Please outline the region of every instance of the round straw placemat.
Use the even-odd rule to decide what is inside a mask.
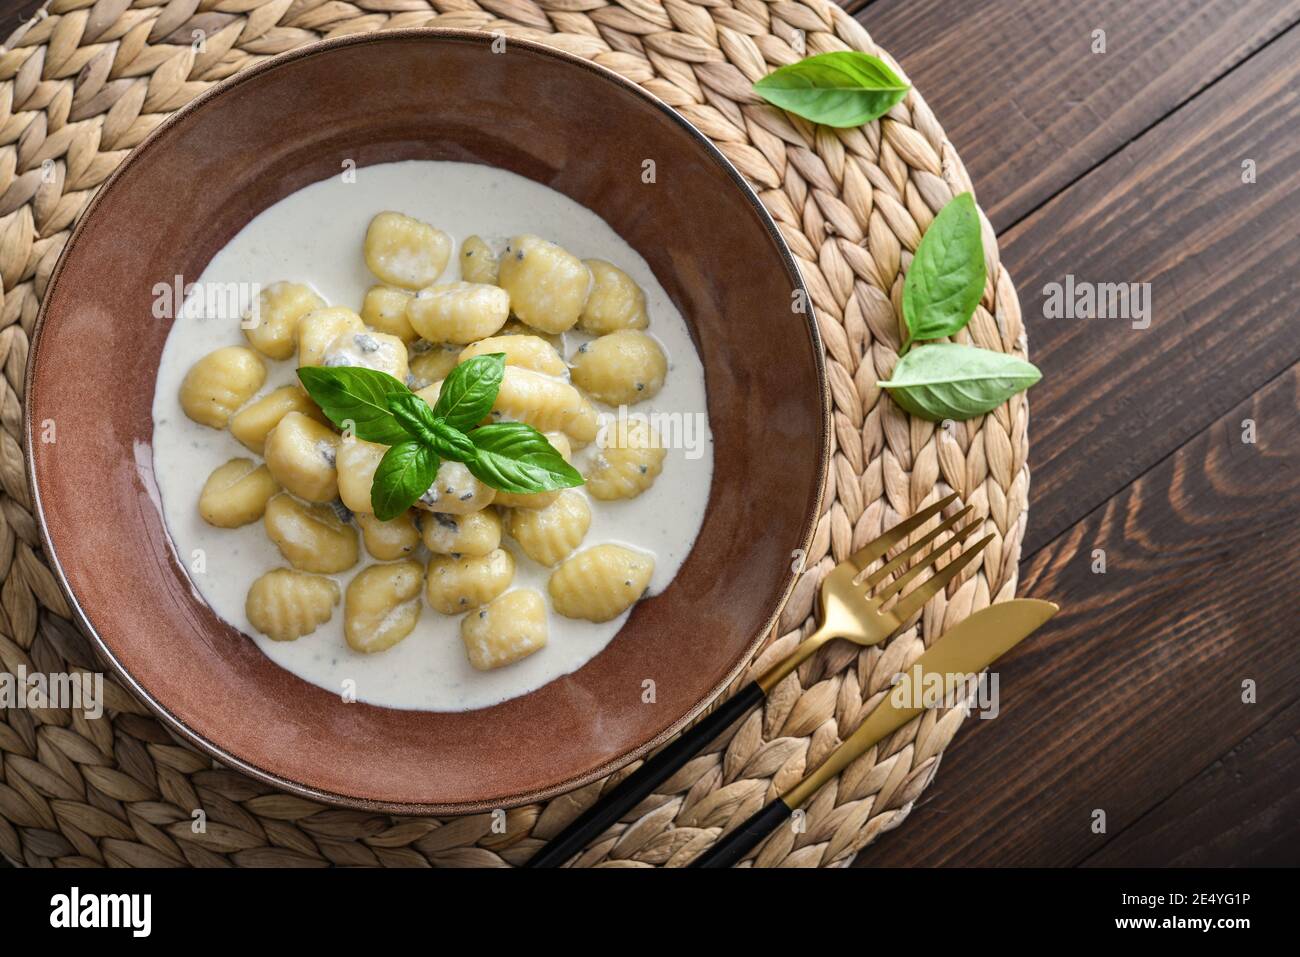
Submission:
[[[813,53],[855,48],[889,58],[850,15],[824,0],[173,0],[53,0],[0,47],[0,579],[0,665],[10,673],[102,672],[91,645],[68,620],[68,607],[41,554],[21,448],[23,388],[30,334],[49,275],[83,207],[128,151],[166,116],[217,82],[256,62],[324,37],[405,26],[471,29],[533,39],[591,59],[631,79],[676,108],[710,137],[756,187],[796,256],[815,302],[833,398],[834,448],[822,516],[798,586],[755,666],[787,653],[811,628],[815,590],[830,567],[889,526],[952,489],[974,508],[993,539],[979,564],[929,604],[917,624],[881,649],[832,643],[785,680],[766,702],[584,853],[580,865],[678,866],[826,758],[881,698],[890,681],[946,629],[973,611],[1014,595],[1027,503],[1027,401],[1019,395],[982,419],[939,426],[906,416],[875,386],[896,363],[903,276],[923,231],[950,197],[973,187],[937,120],[915,90],[880,121],[852,131],[816,126],[761,103],[750,84],[774,68]],[[30,866],[506,865],[519,863],[597,797],[605,781],[501,817],[405,818],[327,807],[274,789],[226,768],[177,740],[108,674],[101,719],[73,709],[4,707],[0,717],[0,853]],[[966,710],[927,711],[858,760],[808,805],[802,831],[781,827],[752,858],[757,866],[842,866],[881,833],[900,825],[932,777]],[[983,222],[989,285],[961,341],[1025,356],[1025,339],[1017,297],[987,221]]]

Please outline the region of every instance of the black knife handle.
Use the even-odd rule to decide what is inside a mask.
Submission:
[[[724,836],[708,850],[694,859],[689,866],[693,868],[729,868],[740,862],[744,856],[793,814],[793,810],[778,798],[764,807],[741,825]]]
[[[611,825],[651,794],[731,724],[764,699],[764,693],[756,683],[750,682],[706,717],[648,759],[634,772],[605,794],[534,855],[524,866],[533,868],[558,867],[577,854]]]

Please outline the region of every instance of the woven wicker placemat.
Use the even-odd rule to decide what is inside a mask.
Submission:
[[[21,451],[24,370],[40,296],[79,212],[128,151],[167,115],[215,83],[262,59],[323,37],[395,27],[467,28],[536,39],[593,60],[632,79],[675,107],[711,138],[759,190],[798,260],[817,307],[834,404],[834,451],[822,518],[797,589],[759,661],[785,654],[808,631],[816,586],[831,566],[891,524],[951,489],[975,507],[992,539],[981,564],[930,603],[918,624],[882,649],[832,643],[786,680],[769,700],[583,855],[579,863],[628,866],[679,865],[819,762],[854,728],[896,674],[952,623],[1014,593],[1027,502],[1027,404],[1022,394],[982,419],[939,427],[904,415],[875,385],[896,362],[902,275],[925,227],[950,196],[972,188],[961,162],[919,94],[913,92],[883,120],[853,131],[817,127],[765,105],[750,92],[751,81],[806,54],[853,48],[888,57],[846,12],[821,0],[295,0],[54,0],[0,49],[0,548],[0,666],[33,674],[102,670],[88,642],[68,620],[67,605],[41,555]],[[105,717],[92,721],[82,711],[10,707],[0,715],[0,853],[28,865],[498,865],[518,863],[598,796],[600,782],[547,803],[509,811],[504,834],[489,814],[450,819],[404,818],[324,807],[227,770],[172,737],[148,711],[107,675]],[[780,828],[755,857],[756,865],[837,866],[908,815],[965,715],[960,710],[927,712],[862,757],[808,806],[803,833]],[[1025,342],[1018,301],[985,222],[989,284],[963,340],[1024,356]],[[199,808],[207,815],[205,832],[190,826]]]

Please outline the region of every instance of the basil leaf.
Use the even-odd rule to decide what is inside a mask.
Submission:
[[[421,397],[411,392],[404,394],[396,394],[388,397],[388,408],[400,426],[404,428],[410,437],[418,438],[425,445],[434,445],[434,427],[437,420],[427,402]]]
[[[954,335],[964,327],[974,313],[984,289],[986,274],[979,215],[972,195],[964,192],[946,204],[924,234],[905,278],[902,305],[910,340],[928,340]]]
[[[904,355],[895,368],[891,380],[876,384],[888,390],[895,402],[907,412],[931,421],[970,419],[990,411],[1011,397],[1039,381],[1041,373],[1034,365],[1013,356],[961,344],[939,343],[919,347]]]
[[[466,433],[488,415],[495,401],[504,375],[505,353],[494,353],[473,358],[457,366],[445,379],[433,409],[434,416],[445,420],[448,426]]]
[[[371,501],[376,519],[387,522],[397,517],[414,504],[433,484],[439,468],[439,459],[434,451],[417,440],[407,440],[394,445],[385,453],[376,470],[371,489]]]
[[[476,455],[465,463],[473,475],[486,484],[505,492],[523,494],[573,487],[583,484],[583,478],[537,430],[523,423],[511,422],[482,426],[468,434],[476,449]]]
[[[477,449],[469,436],[453,428],[440,419],[434,419],[432,447],[442,458],[464,463],[472,460],[477,455]]]
[[[753,84],[753,90],[770,103],[817,123],[843,128],[860,126],[880,117],[905,97],[910,87],[877,57],[857,51],[840,51],[812,56],[780,68]]]
[[[388,406],[389,396],[411,393],[406,385],[386,373],[358,367],[305,367],[297,370],[298,377],[310,396],[336,426],[346,430],[349,424],[357,437],[375,443],[394,445],[409,438],[408,433],[395,419]]]

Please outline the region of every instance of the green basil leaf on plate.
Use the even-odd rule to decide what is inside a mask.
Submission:
[[[439,468],[439,459],[434,450],[417,440],[409,439],[392,446],[384,455],[376,470],[371,489],[371,500],[375,516],[381,521],[391,521],[412,506],[433,484]]]
[[[469,435],[453,428],[440,419],[434,419],[431,445],[442,458],[457,462],[468,463],[477,455],[477,449]]]
[[[753,84],[753,90],[770,103],[814,122],[841,128],[857,127],[880,117],[905,97],[910,87],[877,57],[857,51],[838,51],[808,57],[798,62],[781,67]]]
[[[426,445],[432,444],[434,439],[434,425],[439,421],[434,415],[430,406],[424,399],[412,392],[404,394],[395,394],[388,397],[388,408],[397,421],[406,431],[410,437],[417,438]]]
[[[930,340],[954,335],[966,325],[977,307],[985,285],[986,273],[980,219],[973,196],[964,192],[946,204],[925,232],[905,276],[902,305],[910,340]]]
[[[476,455],[465,463],[471,473],[481,481],[499,490],[511,493],[524,494],[580,486],[584,481],[580,473],[570,465],[539,431],[523,423],[511,422],[481,426],[468,434],[476,449]]]
[[[1040,381],[1041,373],[1035,366],[1014,356],[961,344],[938,343],[916,347],[900,359],[890,380],[879,383],[905,411],[931,421],[970,419],[990,411],[1011,397]]]
[[[305,367],[297,370],[298,377],[311,397],[335,426],[345,430],[350,426],[357,437],[370,442],[392,445],[406,440],[409,436],[390,411],[388,401],[391,396],[411,393],[406,385],[387,373],[365,368],[341,366],[337,367]]]
[[[467,433],[488,415],[496,399],[504,375],[505,353],[496,353],[475,357],[459,365],[446,377],[432,411],[435,417],[443,419],[450,427]]]

